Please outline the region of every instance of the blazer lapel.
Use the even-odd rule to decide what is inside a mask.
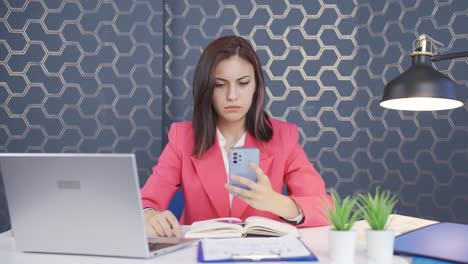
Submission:
[[[270,175],[270,167],[272,163],[273,157],[268,151],[267,147],[266,147],[268,143],[264,143],[261,145],[257,142],[256,138],[247,133],[246,136],[244,147],[252,147],[259,148],[260,152],[259,166],[266,175]],[[244,213],[248,206],[248,204],[238,198],[239,197],[234,196],[232,204],[231,212],[231,216],[234,217],[241,218],[243,213]]]
[[[218,142],[216,137],[215,144],[209,149],[208,149],[200,159],[193,155],[191,157],[192,162],[202,185],[217,212],[220,217],[224,217],[229,215],[229,198],[227,189],[224,187],[227,182],[227,177],[223,159]]]

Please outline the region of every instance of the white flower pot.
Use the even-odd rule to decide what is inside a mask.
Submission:
[[[392,263],[394,244],[394,234],[393,230],[367,230],[367,250],[368,264],[390,264]]]
[[[328,239],[329,241],[329,255],[331,263],[338,264],[353,264],[355,255],[356,236],[356,232],[353,230],[348,231],[344,231],[330,230]]]

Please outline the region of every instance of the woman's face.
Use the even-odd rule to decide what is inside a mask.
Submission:
[[[218,116],[218,125],[223,124],[227,124],[241,122],[245,123],[246,114],[250,108],[255,91],[256,85],[254,70],[253,66],[247,61],[238,56],[233,56],[219,62],[215,69],[215,86],[212,98],[213,102],[214,108]]]

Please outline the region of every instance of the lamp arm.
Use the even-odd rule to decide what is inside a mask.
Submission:
[[[436,55],[433,56],[432,59],[433,62],[444,60],[452,59],[457,58],[468,57],[468,51],[464,52],[461,52],[451,53]]]

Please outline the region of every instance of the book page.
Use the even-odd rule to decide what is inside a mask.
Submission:
[[[237,218],[217,218],[213,219],[195,222],[190,226],[189,231],[185,235],[185,237],[190,238],[215,237],[241,237],[243,234],[243,227],[242,225],[244,222]]]
[[[251,216],[246,219],[247,224],[244,228],[246,233],[252,234],[265,235],[271,235],[278,236],[282,235],[291,234],[295,236],[300,237],[300,233],[296,227],[291,225],[274,220],[268,218],[257,216]]]
[[[263,258],[283,258],[281,259],[302,257],[312,255],[308,248],[296,237],[292,235],[287,236],[279,237],[263,237],[241,238],[213,239],[205,239],[201,241],[202,245],[203,255],[205,261],[240,259],[238,258],[245,259],[260,260]]]

